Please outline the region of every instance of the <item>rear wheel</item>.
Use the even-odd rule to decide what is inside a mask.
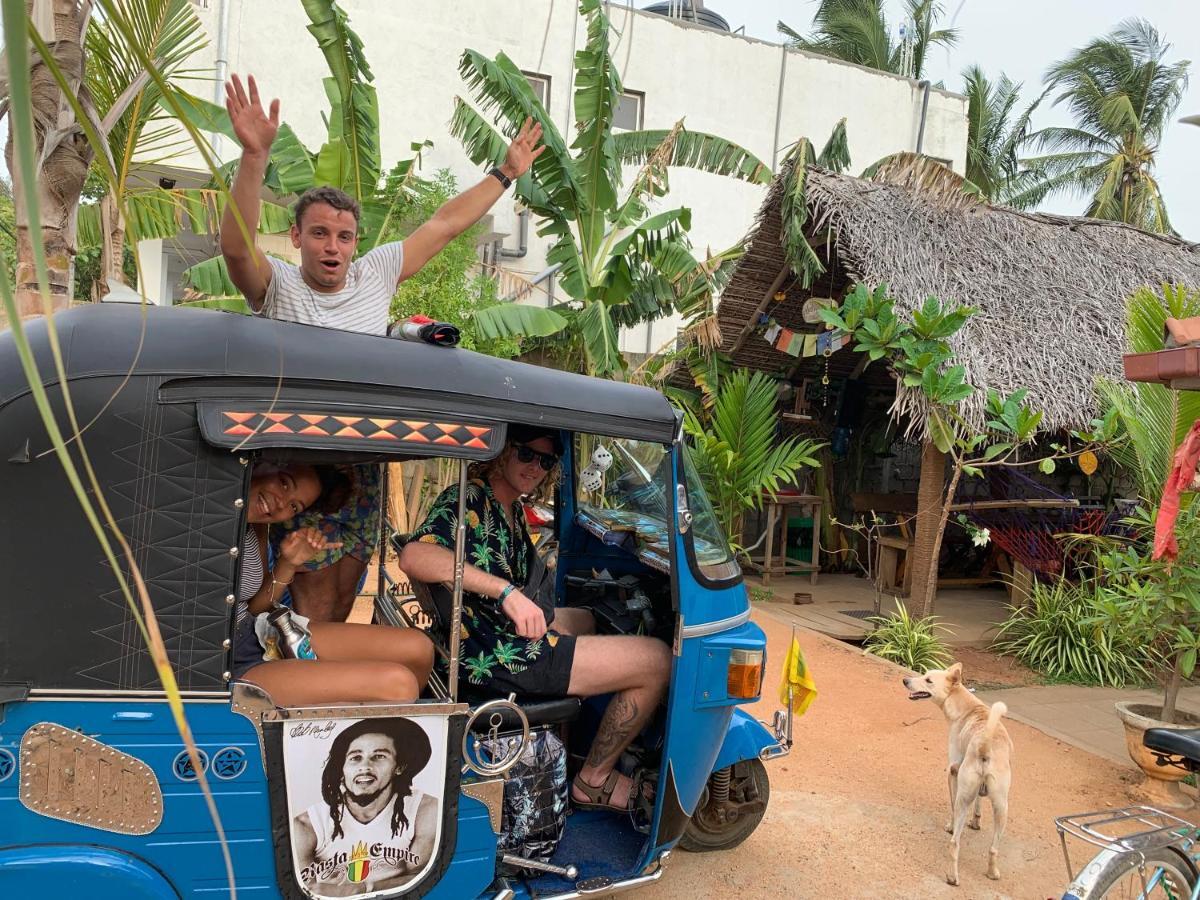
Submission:
[[[1144,853],[1144,865],[1139,867],[1142,854],[1125,854],[1112,858],[1096,878],[1087,896],[1096,900],[1170,900],[1184,900],[1190,896],[1197,881],[1196,870],[1188,858],[1180,852],[1170,847],[1166,847]]]
[[[750,759],[720,770],[711,775],[696,811],[679,841],[680,848],[693,852],[701,852],[730,849],[742,843],[756,828],[764,816],[769,798],[769,781],[765,766],[759,759]]]

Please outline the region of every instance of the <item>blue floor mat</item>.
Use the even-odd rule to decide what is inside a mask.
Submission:
[[[616,880],[632,874],[644,849],[646,837],[634,829],[628,815],[589,810],[576,810],[568,817],[562,839],[552,859],[554,865],[565,866],[572,864],[578,868],[580,880],[601,875],[608,876]],[[533,896],[560,893],[574,889],[575,883],[555,875],[548,874],[529,881],[528,886]]]

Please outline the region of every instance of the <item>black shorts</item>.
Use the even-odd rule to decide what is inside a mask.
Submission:
[[[496,665],[487,678],[476,681],[471,681],[465,668],[460,673],[460,683],[468,692],[506,697],[512,692],[523,698],[559,698],[567,696],[575,650],[576,636],[547,632],[544,649],[537,658],[527,663],[518,671],[513,671],[502,665]]]

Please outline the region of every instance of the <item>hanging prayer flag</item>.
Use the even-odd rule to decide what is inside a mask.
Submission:
[[[778,350],[786,352],[789,345],[794,334],[791,329],[785,328],[781,328],[778,339],[775,345]]]
[[[773,344],[781,331],[782,327],[776,323],[770,326],[763,335],[764,339],[769,343]]]
[[[802,351],[804,342],[804,335],[801,333],[794,333],[785,352],[792,356],[799,356]]]
[[[815,332],[804,335],[804,344],[802,354],[805,357],[811,357],[817,355],[817,340],[818,336]]]
[[[832,332],[824,332],[817,335],[817,352],[823,355],[827,352],[832,352]]]

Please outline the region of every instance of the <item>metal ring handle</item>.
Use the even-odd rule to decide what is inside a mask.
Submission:
[[[528,745],[530,728],[527,716],[522,708],[511,699],[498,698],[486,702],[475,708],[467,720],[462,747],[464,766],[464,772],[468,769],[484,777],[496,777],[504,775],[517,763]],[[520,740],[513,752],[507,754],[498,762],[484,763],[473,757],[468,742],[473,740],[477,748],[481,740],[473,733],[472,726],[479,717],[486,714],[492,714],[497,717],[491,720],[491,739],[497,739],[501,720],[499,716],[502,709],[510,709],[515,713],[521,724]]]

